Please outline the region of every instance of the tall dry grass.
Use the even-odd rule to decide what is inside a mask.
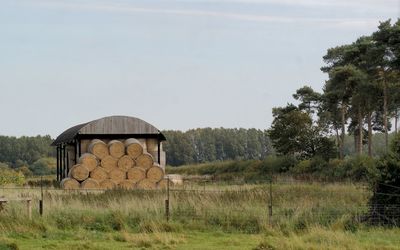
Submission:
[[[40,189],[0,189],[0,195],[11,199],[15,197],[32,197],[34,210],[32,221],[26,220],[25,205],[19,202],[11,202],[7,205],[5,210],[0,212],[0,231],[25,231],[38,232],[54,228],[62,230],[81,229],[104,231],[127,230],[135,232],[173,232],[185,229],[207,230],[212,228],[228,232],[258,233],[267,231],[272,227],[286,234],[303,231],[316,226],[328,228],[334,227],[349,230],[354,230],[355,216],[362,215],[366,210],[366,203],[370,194],[367,190],[359,186],[348,184],[323,184],[285,183],[272,185],[272,204],[273,216],[270,222],[268,206],[270,199],[268,185],[194,185],[170,191],[170,222],[166,223],[164,203],[167,196],[166,191],[115,190],[111,191],[69,191],[50,189],[44,189],[44,214],[42,218],[38,213],[38,201],[41,196]]]

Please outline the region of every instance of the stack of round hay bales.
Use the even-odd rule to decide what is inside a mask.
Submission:
[[[61,184],[64,189],[114,189],[118,188],[125,189],[147,189],[166,188],[167,184],[166,179],[164,179],[164,169],[154,161],[154,151],[150,154],[147,150],[146,140],[139,140],[131,138],[124,141],[118,140],[112,140],[107,143],[99,139],[95,139],[90,142],[87,153],[82,154],[77,163],[70,169],[68,177],[62,180]],[[153,141],[151,145],[152,150],[156,149]]]
[[[93,139],[89,145],[88,149],[89,153],[93,154],[94,155],[99,159],[101,160],[105,157],[109,155],[109,151],[107,145],[102,141],[98,139]]]

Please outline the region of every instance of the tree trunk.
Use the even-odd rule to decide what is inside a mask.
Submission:
[[[367,118],[368,120],[368,154],[371,158],[372,156],[372,118],[371,120],[372,113],[369,113]]]
[[[358,137],[358,130],[357,132],[355,129],[353,138],[354,140],[354,151],[358,156],[359,148],[358,140],[359,142]]]
[[[398,110],[396,107],[395,120],[395,134],[399,133],[398,132]]]
[[[344,157],[344,148],[345,132],[345,106],[346,105],[342,104],[341,111],[341,119],[342,117],[341,126],[341,138],[340,159],[343,159]]]
[[[388,149],[388,132],[387,115],[388,110],[387,105],[387,98],[388,100],[387,91],[387,84],[385,78],[384,79],[384,84],[383,95],[384,101],[383,105],[384,111],[384,122],[385,140],[385,150],[387,153]]]
[[[358,152],[356,152],[360,155],[362,154],[363,148],[362,150],[363,144],[363,119],[361,111],[361,107],[359,105],[358,112],[358,125],[359,129],[358,134]]]
[[[335,126],[336,138],[337,146],[339,150],[338,155],[338,156],[341,160],[342,157],[341,156],[340,149],[341,145],[340,140],[338,128]]]

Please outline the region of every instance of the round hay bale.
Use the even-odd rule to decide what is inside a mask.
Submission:
[[[164,172],[162,168],[158,165],[154,165],[154,166],[148,169],[147,172],[146,177],[151,180],[155,182],[158,182],[163,179],[164,175]]]
[[[119,167],[118,166],[118,159],[110,155],[106,156],[101,160],[101,165],[108,173],[111,169]]]
[[[79,189],[80,187],[80,183],[76,180],[72,178],[64,178],[61,182],[61,187],[64,189]]]
[[[134,189],[135,187],[135,182],[131,180],[125,180],[121,181],[118,185],[118,188],[130,190],[130,189]]]
[[[154,163],[153,157],[149,154],[147,153],[143,153],[143,154],[137,157],[136,161],[136,165],[145,169],[148,169],[152,167]]]
[[[109,178],[118,184],[122,181],[126,179],[126,172],[123,171],[117,168],[112,169],[109,173]]]
[[[91,178],[89,178],[87,179],[81,183],[81,188],[84,189],[98,189],[100,188],[99,183],[95,180]]]
[[[76,164],[70,169],[69,173],[69,177],[76,179],[78,181],[82,181],[88,178],[89,176],[89,171],[87,167],[85,165],[81,164]]]
[[[108,174],[106,170],[105,169],[101,167],[98,167],[94,169],[90,174],[90,178],[97,180],[98,182],[102,182],[104,180],[108,178]]]
[[[165,179],[168,178],[175,186],[182,185],[183,185],[183,179],[182,175],[176,174],[169,174],[164,177]]]
[[[140,181],[136,184],[136,187],[140,189],[151,190],[156,189],[156,187],[157,187],[155,182],[149,179],[144,179]]]
[[[102,181],[102,183],[101,181],[99,185],[101,189],[114,189],[118,186],[117,185],[113,180],[109,179],[106,179]]]
[[[89,171],[93,171],[97,166],[98,165],[98,161],[95,155],[89,153],[85,153],[78,159],[78,163],[81,164],[85,165],[88,169]]]
[[[142,139],[144,138],[140,139],[137,139],[142,146],[143,147],[143,151],[146,152],[147,150],[147,148],[146,139]]]
[[[174,183],[170,180],[166,178],[163,179],[157,183],[157,188],[162,189],[167,189],[168,185],[168,181],[169,182],[169,186],[170,188],[174,186]]]
[[[134,167],[130,169],[129,169],[127,173],[127,177],[130,181],[131,180],[135,182],[138,182],[146,177],[146,170],[142,168],[138,167]]]
[[[122,157],[125,153],[125,146],[121,141],[117,140],[113,140],[108,143],[108,147],[110,155],[116,158],[118,158]]]
[[[132,168],[135,164],[135,162],[130,156],[126,155],[124,155],[119,159],[117,164],[119,169],[126,172],[127,171]]]
[[[139,141],[133,138],[131,138],[126,140],[125,141],[126,153],[133,159],[135,159],[143,153],[143,147]]]
[[[150,138],[146,140],[146,149],[148,152],[153,151],[158,151],[158,140],[156,139]]]
[[[147,153],[149,153],[153,158],[154,162],[158,162],[158,151],[147,151]]]
[[[97,158],[102,159],[108,155],[109,155],[109,151],[107,145],[102,141],[98,139],[95,139],[91,141],[88,147],[88,151],[96,156]]]

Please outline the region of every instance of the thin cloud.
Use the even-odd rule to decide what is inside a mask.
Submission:
[[[377,8],[384,9],[392,11],[397,11],[395,7],[400,5],[398,0],[199,0],[198,2],[219,3],[233,3],[256,4],[274,4],[296,6],[323,7],[352,7],[356,6],[360,8]],[[191,2],[197,2],[195,0]]]
[[[332,28],[344,28],[348,29],[357,28],[372,28],[378,26],[379,19],[375,18],[352,19],[350,18],[319,18],[297,17],[280,16],[256,14],[247,14],[219,11],[214,11],[191,9],[171,9],[142,7],[137,7],[130,5],[115,3],[84,3],[57,1],[35,1],[37,6],[38,2],[42,7],[59,8],[77,11],[91,11],[110,12],[133,13],[143,13],[169,15],[220,18],[244,21],[258,22],[277,23],[310,23],[323,25]],[[314,0],[305,0],[309,2]],[[268,1],[276,1],[274,0],[265,0]],[[288,2],[292,0],[284,0]]]

